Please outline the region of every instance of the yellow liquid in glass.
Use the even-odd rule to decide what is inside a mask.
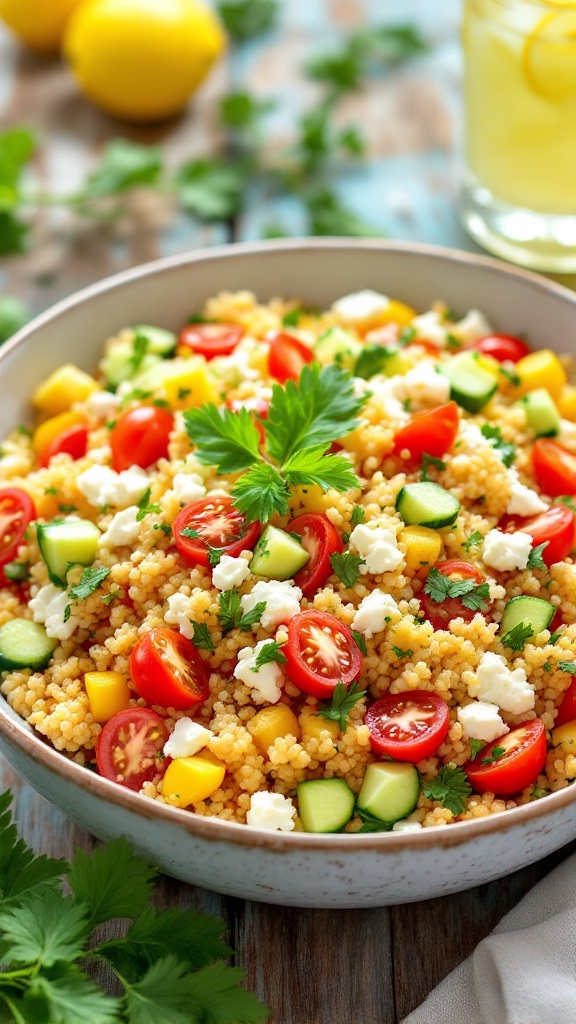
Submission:
[[[544,213],[566,215],[576,213],[576,0],[549,0],[540,4],[527,0],[466,0],[463,31],[465,60],[466,158],[469,171],[498,199],[513,205]]]

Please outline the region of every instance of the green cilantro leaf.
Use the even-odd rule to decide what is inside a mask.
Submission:
[[[454,763],[449,763],[441,768],[438,776],[422,784],[422,791],[428,799],[440,802],[456,816],[464,812],[466,804],[466,797],[472,793],[472,789],[462,768],[458,767]]]
[[[478,547],[482,543],[483,539],[482,534],[478,531],[474,531],[467,539],[464,543],[463,546],[468,553],[472,547]]]
[[[537,569],[546,570],[546,565],[542,557],[542,552],[548,545],[550,541],[546,541],[541,544],[534,547],[530,551],[527,564],[527,568],[532,569]]]
[[[570,508],[576,513],[576,498],[571,495],[567,495],[555,499],[555,504],[558,503],[563,504]]]
[[[266,607],[266,602],[258,602],[251,611],[246,613],[242,613],[240,594],[234,589],[218,593],[219,612],[218,617],[224,636],[236,627],[246,631],[250,630],[253,625],[259,622]]]
[[[363,655],[367,655],[367,648],[365,639],[363,634],[357,631],[351,630],[352,637]]]
[[[355,834],[362,834],[378,832],[387,832],[392,831],[394,822],[386,822],[374,816],[366,810],[357,807],[356,812],[363,823],[360,829],[357,830]]]
[[[97,849],[89,856],[79,848],[66,874],[75,900],[85,905],[85,911],[91,928],[114,917],[136,917],[144,911],[151,894],[155,871],[133,854],[125,837],[120,837]]]
[[[430,479],[428,475],[428,470],[431,465],[441,471],[446,469],[446,463],[440,459],[425,452],[422,457],[422,470],[421,481],[427,481]]]
[[[109,575],[111,571],[109,568],[103,567],[95,568],[87,567],[82,570],[80,581],[68,591],[70,597],[77,601],[86,599],[99,588],[102,583]]]
[[[331,705],[325,705],[318,710],[318,715],[330,720],[338,722],[341,731],[345,733],[348,723],[350,712],[359,700],[363,698],[368,691],[360,689],[359,685],[355,680],[348,689],[345,684],[341,682],[336,683],[333,693]]]
[[[26,897],[19,907],[0,913],[0,931],[4,932],[4,955],[21,964],[33,961],[45,966],[52,966],[60,960],[75,959],[82,955],[84,945],[91,931],[85,916],[84,907],[66,899],[57,890],[44,893],[33,893]]]
[[[375,67],[386,67],[427,51],[427,45],[415,27],[410,24],[372,26],[359,30],[348,37],[339,50],[314,57],[307,65],[307,72],[313,78],[326,84],[337,94],[355,91],[360,88],[363,77]]]
[[[289,486],[316,484],[324,490],[334,489],[341,492],[360,487],[360,481],[345,458],[337,454],[327,454],[328,448],[323,443],[293,453],[286,462],[283,468],[284,475]]]
[[[516,458],[516,446],[513,444],[504,440],[501,429],[488,423],[484,423],[480,429],[483,436],[490,440],[496,441],[493,446],[499,453],[504,465],[509,468]]]
[[[571,662],[562,660],[558,662],[558,668],[562,671],[568,673],[572,675],[576,675],[576,662]]]
[[[218,0],[217,5],[218,12],[229,35],[237,42],[243,42],[266,32],[274,27],[279,10],[279,0]]]
[[[287,660],[281,649],[283,644],[270,640],[265,643],[256,655],[255,664],[250,670],[256,673],[263,666],[270,663],[276,663],[280,665],[286,664]]]
[[[162,155],[158,148],[135,143],[123,138],[117,138],[107,144],[100,164],[89,176],[79,196],[83,200],[100,198],[119,194],[136,185],[151,185],[157,183],[162,170]]]
[[[194,633],[192,642],[197,648],[212,651],[216,649],[210,632],[206,623],[199,623],[193,620],[190,620]]]
[[[502,644],[509,647],[515,651],[522,651],[527,640],[535,634],[532,626],[529,622],[521,621],[510,630],[503,635],[501,639]]]
[[[270,464],[262,462],[249,470],[238,479],[231,490],[235,505],[246,517],[248,521],[258,520],[263,523],[267,522],[275,512],[284,516],[288,511],[289,491],[285,482],[276,468]]]
[[[238,214],[242,206],[244,191],[251,182],[252,168],[248,163],[240,161],[223,161],[219,159],[200,158],[189,162],[180,167],[175,177],[175,185],[181,206],[186,210],[205,220],[226,220]]]
[[[360,575],[360,566],[364,563],[364,559],[350,551],[342,553],[337,552],[330,555],[330,563],[333,571],[347,588],[352,587],[358,579]]]
[[[225,407],[220,409],[211,402],[200,407],[184,411],[185,428],[189,439],[197,448],[196,456],[200,462],[217,466],[219,474],[235,473],[248,468],[260,460],[260,436],[250,411],[241,407],[236,413]]]
[[[470,759],[474,760],[480,752],[486,746],[486,742],[478,739],[471,738],[469,739],[470,751]]]

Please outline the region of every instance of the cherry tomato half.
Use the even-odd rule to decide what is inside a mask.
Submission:
[[[197,649],[190,640],[177,631],[164,628],[154,628],[142,636],[132,651],[129,662],[130,675],[138,694],[151,704],[183,710],[188,709],[203,702],[209,694],[208,674],[203,661]]]
[[[160,756],[169,734],[166,724],[160,716],[151,710],[138,707],[133,707],[117,713],[104,725],[97,745],[96,758],[99,774],[106,778],[130,789],[138,791],[146,781],[150,781],[167,767],[168,761]]]
[[[70,455],[74,461],[81,458],[86,454],[88,433],[88,427],[84,424],[77,424],[64,431],[48,444],[46,448],[39,454],[38,463],[39,467],[45,467],[49,465],[51,459],[58,454],[65,453]]]
[[[457,618],[461,618],[469,623],[477,613],[463,604],[461,599],[456,597],[449,597],[442,602],[435,602],[430,595],[422,591],[418,596],[425,616],[435,629],[442,629],[447,630],[451,621]],[[472,564],[459,560],[450,560],[437,564],[434,568],[447,577],[454,579],[472,579],[478,584],[485,582],[485,578]]]
[[[378,756],[389,756],[400,761],[407,761],[414,764],[434,754],[445,739],[450,724],[449,709],[445,701],[434,693],[422,689],[395,694],[388,693],[367,709],[364,720],[370,731],[370,741],[373,753]]]
[[[471,347],[485,355],[490,356],[500,362],[511,362],[515,363],[530,353],[531,349],[523,340],[517,337],[503,334],[496,334],[483,337]]]
[[[495,740],[483,748],[474,759],[464,767],[470,783],[478,793],[491,792],[497,795],[505,796],[520,792],[536,780],[544,766],[546,758],[546,732],[543,722],[538,718],[518,725],[505,735]]]
[[[416,414],[407,425],[399,430],[395,436],[394,443],[394,452],[397,456],[405,449],[409,449],[412,459],[420,461],[424,453],[439,458],[450,450],[457,436],[459,423],[459,411],[456,402],[451,401],[434,409]]]
[[[197,323],[186,326],[180,333],[178,339],[178,355],[186,354],[192,352],[204,356],[207,361],[216,357],[229,355],[240,341],[245,333],[244,328],[240,325],[232,323]]]
[[[350,629],[331,614],[311,609],[296,614],[290,621],[288,627],[288,641],[284,648],[287,661],[286,671],[292,681],[301,691],[323,699],[331,697],[338,682],[348,685],[358,676],[362,662],[362,655],[352,636]]]
[[[549,438],[537,438],[533,447],[533,468],[537,483],[545,494],[556,496],[571,495],[576,494],[576,456]]]
[[[173,428],[173,416],[165,408],[154,406],[140,406],[128,410],[119,416],[110,434],[110,442],[112,453],[113,468],[119,473],[133,465],[137,465],[145,469],[168,455],[169,436]]]
[[[322,514],[306,513],[297,517],[288,524],[287,531],[298,534],[301,539],[301,543],[310,556],[309,560],[306,564],[294,577],[294,582],[302,591],[303,596],[309,597],[322,587],[333,571],[330,562],[330,557],[334,552],[343,552],[343,544],[339,533],[327,517]]]
[[[243,550],[252,549],[261,533],[262,525],[258,522],[247,523],[244,515],[236,509],[230,496],[226,495],[216,495],[212,497],[201,498],[185,506],[177,515],[173,524],[173,536],[178,551],[189,564],[210,566],[210,548],[222,549],[223,553],[235,557]]]
[[[527,519],[515,516],[506,518],[500,525],[501,529],[508,533],[523,532],[529,534],[533,539],[535,546],[548,542],[542,553],[543,560],[547,566],[563,561],[575,547],[576,529],[576,518],[572,510],[564,505],[552,506],[545,511]]]
[[[576,678],[574,678],[565,693],[559,708],[557,716],[553,725],[557,727],[576,720]]]
[[[314,360],[314,354],[309,347],[304,344],[298,339],[285,332],[276,332],[267,337],[270,342],[269,359],[269,374],[282,384],[289,379],[298,380],[303,367]]]
[[[32,500],[25,490],[14,487],[0,489],[0,585],[11,583],[5,578],[2,567],[16,557],[18,547],[22,542],[27,528],[30,521],[36,518],[36,511]]]

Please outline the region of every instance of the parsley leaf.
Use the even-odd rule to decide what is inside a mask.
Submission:
[[[482,534],[478,531],[474,531],[467,539],[464,543],[463,546],[468,553],[472,547],[478,547],[482,543],[483,539]]]
[[[401,648],[391,644],[392,649],[396,656],[400,660],[412,657],[414,652],[410,649],[404,650]]]
[[[510,630],[503,635],[501,639],[502,644],[509,647],[515,651],[522,651],[527,640],[535,634],[532,626],[529,622],[521,621]]]
[[[259,98],[246,91],[241,91],[230,93],[223,98],[220,103],[220,117],[224,125],[235,130],[255,133],[257,131],[259,119],[264,115],[272,110],[276,105],[273,100]]]
[[[232,589],[218,594],[219,611],[218,617],[224,636],[236,627],[246,631],[250,630],[253,625],[259,622],[266,607],[266,602],[258,602],[251,611],[243,614],[240,596],[236,590]]]
[[[503,756],[506,752],[504,747],[498,746],[493,746],[489,754],[481,760],[481,764],[484,765],[492,764]]]
[[[424,592],[429,595],[435,603],[441,603],[450,598],[459,598],[465,607],[474,611],[482,611],[486,610],[489,597],[489,584],[485,582],[478,585],[473,579],[460,579],[452,580],[433,567],[428,573],[424,587]]]
[[[218,565],[222,556],[224,552],[224,548],[218,548],[212,547],[209,548],[208,557],[209,565],[213,567]]]
[[[235,473],[248,468],[260,460],[260,436],[249,409],[240,408],[236,413],[225,407],[219,408],[212,403],[207,403],[197,408],[185,410],[183,414],[186,432],[190,441],[197,447],[196,456],[201,463],[216,465],[220,474]]]
[[[325,186],[318,186],[307,190],[303,196],[310,218],[309,230],[312,235],[333,235],[349,237],[381,237],[381,232],[376,230],[353,211],[344,205],[333,190]]]
[[[358,30],[346,39],[340,49],[330,53],[318,55],[308,62],[307,69],[310,76],[330,86],[334,93],[339,94],[354,91],[360,88],[364,76],[376,66],[387,66],[426,51],[427,46],[422,37],[411,24],[393,26],[381,25]]]
[[[365,343],[354,365],[354,376],[369,380],[373,376],[380,373],[396,350],[394,347],[375,344],[367,344]]]
[[[25,582],[30,579],[29,570],[30,563],[21,563],[13,561],[3,565],[3,571],[6,578],[14,582]]]
[[[274,27],[279,9],[279,0],[219,0],[216,8],[229,35],[237,42],[243,42],[267,31]]]
[[[365,511],[363,507],[356,504],[353,509],[351,514],[350,525],[354,527],[365,522]]]
[[[360,690],[359,685],[355,680],[348,689],[345,684],[341,682],[337,683],[333,691],[332,702],[329,706],[325,705],[318,711],[318,715],[337,722],[341,731],[345,733],[347,726],[350,712],[357,702],[363,698],[367,692],[366,690]]]
[[[548,643],[551,645],[555,645],[558,640],[562,634],[562,630],[559,630],[553,633],[552,633],[549,639]]]
[[[111,571],[109,568],[103,567],[95,568],[91,567],[87,567],[82,570],[81,577],[79,583],[69,589],[68,593],[70,597],[77,601],[86,599],[99,588],[103,581],[107,578]]]
[[[471,738],[469,739],[470,751],[470,759],[474,760],[480,752],[486,746],[486,742],[478,739]]]
[[[542,552],[548,545],[550,541],[546,541],[541,544],[534,547],[530,551],[526,568],[546,570],[546,565],[542,557]]]
[[[326,491],[333,488],[341,492],[358,487],[358,479],[347,460],[336,454],[326,454],[328,447],[322,444],[303,449],[292,454],[285,463],[283,470],[287,484],[293,486],[311,484],[316,484]]]
[[[85,913],[92,928],[114,917],[136,917],[145,910],[152,891],[152,883],[156,872],[133,854],[125,837],[118,837],[105,846],[95,849],[89,857],[82,849],[78,849],[67,873],[68,883],[77,902],[85,904]]]
[[[84,907],[62,897],[59,891],[51,891],[47,893],[35,893],[28,896],[22,906],[0,913],[0,932],[4,932],[4,954],[21,963],[36,961],[42,966],[49,967],[61,960],[76,959],[82,955],[84,944],[91,930],[85,917]]]
[[[190,620],[194,633],[192,642],[197,648],[212,651],[216,649],[210,632],[206,623],[199,623],[193,620]]]
[[[256,655],[255,664],[250,670],[256,673],[263,666],[270,663],[276,663],[280,665],[286,664],[287,660],[281,649],[283,644],[271,640],[266,642]]]
[[[509,468],[516,458],[516,446],[513,444],[504,440],[501,429],[488,423],[484,423],[480,429],[484,437],[495,442],[493,446],[499,453],[504,465]]]
[[[231,490],[235,505],[246,517],[249,521],[258,520],[264,523],[276,512],[283,516],[288,512],[289,490],[276,467],[264,462],[252,468],[238,479]]]
[[[354,834],[361,834],[377,832],[387,832],[392,831],[394,822],[386,822],[374,816],[366,810],[357,807],[356,811],[363,823],[361,828]]]
[[[20,902],[25,895],[38,891],[46,891],[47,887],[54,886],[62,871],[63,861],[41,856],[35,856],[33,852],[17,834],[16,827],[11,820],[10,809],[12,798],[10,792],[6,791],[0,794],[0,877],[2,881],[0,896],[0,905],[4,911],[12,903]]]
[[[246,162],[240,161],[224,163],[221,159],[200,158],[189,162],[180,167],[175,177],[175,185],[181,206],[186,210],[205,220],[226,220],[238,214],[241,208],[244,192],[251,180],[252,169]]]
[[[350,551],[342,553],[333,553],[330,557],[330,563],[333,571],[339,578],[346,587],[351,587],[358,579],[360,575],[360,566],[364,563],[364,559]]]
[[[367,647],[365,639],[363,634],[357,631],[351,630],[352,637],[363,655],[367,655]]]
[[[568,673],[572,675],[576,675],[576,662],[571,662],[562,660],[558,662],[558,668],[562,671]]]
[[[427,481],[430,479],[428,475],[428,470],[431,465],[441,471],[446,469],[446,463],[440,459],[424,452],[422,458],[422,470],[421,481]]]
[[[161,152],[158,148],[135,143],[123,138],[118,138],[109,142],[105,147],[102,159],[96,169],[90,174],[79,196],[82,200],[102,198],[119,194],[136,185],[152,185],[158,181],[162,168]]]
[[[422,788],[423,793],[428,799],[440,802],[456,816],[464,812],[466,797],[472,793],[472,789],[462,768],[458,767],[452,763],[441,767],[439,774],[433,779],[423,783]]]

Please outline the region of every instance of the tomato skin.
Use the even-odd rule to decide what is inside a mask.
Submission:
[[[322,699],[331,698],[338,681],[348,685],[358,676],[362,662],[362,655],[353,638],[350,629],[333,615],[311,609],[295,614],[288,624],[288,640],[283,650],[287,660],[286,670],[291,680],[301,691]],[[324,643],[324,657],[318,645]]]
[[[425,616],[435,629],[441,629],[448,630],[450,622],[456,618],[462,618],[469,623],[477,613],[464,605],[460,599],[450,597],[441,603],[436,602],[422,590],[418,596]],[[439,563],[433,567],[445,576],[450,577],[454,576],[466,579],[472,579],[478,584],[485,582],[485,577],[472,565],[462,560],[455,559]]]
[[[58,454],[65,453],[71,455],[72,459],[76,460],[83,457],[86,453],[87,448],[88,428],[86,424],[77,424],[62,432],[39,454],[38,463],[38,467],[47,467],[51,459]]]
[[[452,401],[428,411],[417,413],[405,427],[401,428],[395,436],[393,452],[398,456],[405,448],[410,451],[412,459],[420,461],[425,453],[434,457],[439,458],[451,449],[457,436],[459,423],[459,410],[456,402]]]
[[[209,690],[207,669],[197,649],[190,640],[177,631],[164,628],[153,628],[139,639],[131,654],[129,661],[129,671],[136,690],[148,703],[178,710],[186,710],[202,703],[207,698]]]
[[[531,352],[530,347],[521,339],[517,337],[503,334],[488,335],[478,340],[472,347],[478,351],[485,355],[490,356],[500,362],[511,362],[516,363]]]
[[[576,676],[565,693],[559,708],[557,716],[554,723],[554,728],[576,720]]]
[[[513,533],[519,531],[529,534],[533,539],[535,546],[548,542],[542,553],[543,562],[548,566],[564,560],[575,547],[576,529],[576,518],[572,510],[564,505],[552,506],[545,511],[527,519],[520,517],[507,517],[501,522],[500,527],[504,532]]]
[[[543,722],[538,718],[523,723],[513,728],[510,732],[486,745],[478,754],[476,758],[463,767],[470,783],[478,793],[492,792],[496,795],[507,796],[520,792],[536,780],[545,765],[547,745],[546,740],[546,732]],[[491,756],[493,748],[504,748],[505,753],[490,764],[482,764],[483,760]]]
[[[415,764],[435,753],[446,737],[450,722],[449,709],[447,703],[435,693],[423,690],[413,690],[395,694],[388,693],[378,700],[367,709],[364,720],[369,729],[371,747],[375,756],[388,756]]]
[[[537,438],[534,443],[533,450],[533,467],[536,480],[543,492],[553,497],[576,494],[576,456],[549,438]]]
[[[300,340],[286,332],[273,332],[268,337],[270,344],[268,362],[269,374],[282,384],[289,380],[298,380],[303,367],[314,360],[313,353],[309,347],[303,344]]]
[[[333,571],[330,561],[330,556],[334,553],[344,551],[341,536],[327,517],[323,514],[305,513],[289,522],[287,530],[300,535],[303,547],[310,553],[310,559],[302,569],[294,576],[294,584],[301,589],[304,597],[309,597],[322,587]]]
[[[0,488],[0,585],[11,585],[11,581],[4,576],[3,566],[12,561],[16,557],[18,548],[22,542],[29,523],[36,518],[36,512],[34,504],[28,493],[17,487]]]
[[[112,461],[114,470],[120,472],[134,465],[146,469],[161,458],[167,458],[168,450],[169,436],[173,428],[173,416],[166,409],[156,406],[138,406],[123,413],[119,416],[110,434],[110,443],[112,451]]]
[[[244,335],[245,331],[241,325],[232,323],[198,323],[187,325],[180,333],[178,339],[178,348],[204,356],[207,361],[220,356],[227,356],[233,351]]]
[[[169,735],[167,727],[163,719],[152,710],[138,707],[134,707],[119,712],[105,724],[100,735],[96,751],[97,766],[100,775],[118,784],[135,791],[140,790],[143,784],[166,770],[170,759],[157,757],[162,752]],[[123,763],[125,751],[128,756],[127,775]]]
[[[227,495],[216,495],[212,497],[200,498],[181,509],[173,523],[173,531],[174,541],[180,554],[189,564],[210,567],[210,548],[221,548],[225,554],[236,557],[244,550],[252,549],[262,531],[262,524],[258,521],[247,524],[244,515],[235,508],[231,497]],[[198,531],[198,537],[193,538],[182,535],[182,530],[190,528]]]

